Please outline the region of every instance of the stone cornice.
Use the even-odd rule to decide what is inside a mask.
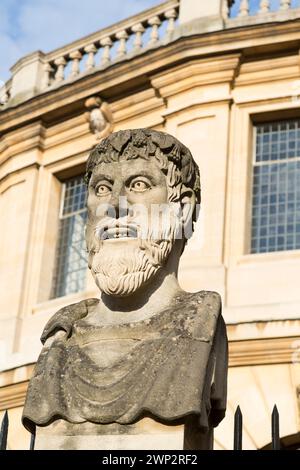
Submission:
[[[82,100],[91,95],[99,93],[107,100],[116,100],[121,89],[125,95],[139,86],[149,85],[149,78],[160,70],[173,66],[183,61],[204,57],[208,54],[222,54],[245,49],[252,49],[255,42],[256,52],[260,47],[264,50],[269,47],[274,49],[279,42],[282,49],[284,43],[294,47],[298,44],[300,39],[299,20],[295,20],[287,23],[275,24],[262,24],[241,29],[224,30],[208,34],[201,34],[189,37],[182,37],[171,43],[145,52],[123,62],[116,63],[105,69],[96,68],[94,72],[75,81],[66,82],[63,86],[38,95],[24,103],[18,106],[5,109],[0,114],[1,118],[0,133],[4,132],[10,127],[20,125],[28,119],[28,112],[33,119],[37,119],[42,115],[62,107],[69,107],[76,101]]]
[[[23,406],[25,399],[26,394],[29,380],[33,374],[34,364],[30,364],[8,370],[0,373],[0,410],[4,410],[20,406]]]
[[[120,123],[120,122],[139,115],[150,112],[161,107],[165,107],[164,101],[161,97],[156,94],[154,88],[149,88],[149,89],[139,92],[116,101],[111,104],[111,110],[113,114],[115,123]]]
[[[160,92],[163,97],[168,97],[176,94],[184,90],[193,89],[204,85],[205,87],[215,84],[225,82],[231,82],[235,75],[241,59],[241,54],[227,54],[221,56],[190,61],[186,64],[180,65],[172,69],[172,74],[168,71],[163,73],[159,73],[151,79],[152,86]]]
[[[295,357],[298,353],[297,359],[300,363],[300,336],[293,336],[295,337],[273,338],[267,338],[263,339],[235,341],[229,342],[229,366],[232,367],[251,366],[258,365],[277,364],[290,363],[295,362]]]
[[[25,154],[31,153],[31,157],[32,163],[44,164],[48,164],[48,155],[47,151],[54,147],[81,139],[81,144],[85,143],[84,149],[88,152],[92,146],[97,143],[90,131],[84,110],[78,115],[59,122],[49,127],[40,119],[18,129],[14,129],[4,134],[0,138],[0,180],[10,174],[18,171],[26,165],[28,165],[28,159]],[[163,99],[159,97],[153,88],[149,88],[117,101],[110,106],[113,114],[116,127],[122,125],[121,123],[130,119],[136,120],[143,116],[143,123],[147,119],[151,128],[163,122],[162,114],[165,110],[165,104]]]
[[[290,56],[277,58],[273,58],[252,62],[242,64],[240,70],[239,76],[235,79],[235,86],[241,86],[263,83],[276,80],[289,79],[294,77],[295,79],[299,77],[300,68],[299,67],[299,55]],[[270,71],[272,71],[272,75],[270,78]]]
[[[45,130],[43,125],[41,121],[37,121],[35,122],[23,127],[21,130],[18,130],[9,134],[4,134],[0,139],[0,166],[9,158],[14,155],[18,155],[20,152],[24,152],[32,148],[41,148],[43,145],[43,140],[45,136]]]
[[[228,95],[227,96],[223,95],[215,99],[205,99],[194,101],[191,105],[189,102],[181,104],[175,108],[166,109],[168,110],[162,112],[162,117],[166,118],[167,117],[173,116],[182,112],[185,111],[198,108],[205,107],[213,105],[214,107],[232,103],[232,97]],[[205,117],[215,117],[215,112],[211,113],[207,112]]]
[[[24,405],[27,390],[29,381],[25,382],[21,382],[16,384],[9,385],[5,387],[0,388],[0,410],[5,410],[22,406]]]

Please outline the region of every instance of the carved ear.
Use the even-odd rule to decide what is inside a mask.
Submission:
[[[182,187],[181,196],[182,223],[185,238],[191,238],[193,231],[193,216],[195,209],[196,203],[196,199],[194,191],[190,188],[188,188],[183,185]]]

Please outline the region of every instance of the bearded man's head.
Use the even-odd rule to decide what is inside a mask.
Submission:
[[[85,180],[88,185],[88,215],[86,238],[89,257],[89,266],[100,290],[109,295],[124,296],[132,294],[151,280],[167,261],[177,239],[183,249],[187,240],[191,235],[197,218],[200,201],[200,179],[199,170],[189,150],[171,135],[149,129],[135,129],[116,132],[101,141],[90,154],[87,164]]]

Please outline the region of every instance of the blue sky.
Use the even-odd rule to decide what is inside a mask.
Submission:
[[[0,83],[8,79],[10,75],[9,68],[21,57],[38,49],[47,52],[67,43],[105,27],[129,16],[161,3],[161,0],[0,0]]]
[[[36,50],[47,52],[67,43],[105,27],[129,16],[161,3],[163,0],[0,0],[0,83],[8,79],[10,75],[9,68],[21,57]],[[254,14],[259,8],[260,0],[250,0],[250,14]],[[278,10],[280,0],[270,0],[271,9]],[[236,0],[232,10],[233,15],[237,16],[240,0]],[[292,6],[300,5],[300,0],[292,0]],[[201,2],[210,0],[197,0]]]

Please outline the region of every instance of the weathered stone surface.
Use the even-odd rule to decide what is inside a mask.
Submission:
[[[197,205],[200,201],[200,182],[199,171],[188,149],[173,137],[156,131],[137,129],[117,132],[102,141],[91,154],[87,164],[88,202],[88,218],[86,235],[90,269],[101,292],[101,299],[90,299],[66,307],[55,314],[46,326],[42,338],[44,345],[29,387],[22,421],[29,430],[38,425],[39,446],[67,448],[81,448],[85,439],[80,441],[79,436],[85,435],[88,426],[91,438],[88,448],[101,442],[94,436],[105,435],[103,446],[132,446],[130,439],[114,439],[113,436],[140,434],[140,448],[144,448],[145,429],[150,436],[153,422],[161,423],[166,437],[165,426],[184,426],[183,447],[187,449],[209,448],[212,444],[212,429],[224,417],[226,405],[227,345],[226,329],[221,314],[221,298],[216,292],[187,293],[180,288],[177,278],[179,260],[198,214]],[[149,440],[149,448],[160,448],[157,439]],[[149,420],[140,433],[141,421]],[[158,210],[156,219],[153,209],[162,209],[163,218]],[[49,433],[55,438],[47,440]],[[174,212],[174,203],[179,210]]]
[[[87,308],[87,302],[77,304],[84,318],[73,323],[71,317],[67,326],[65,322],[64,312],[58,313],[50,328],[46,327],[47,334],[42,338],[54,338],[49,346],[45,346],[30,385],[28,398],[24,411],[24,418],[40,425],[47,425],[57,416],[74,423],[86,422],[130,424],[145,415],[153,416],[165,422],[179,420],[190,414],[199,414],[199,424],[204,427],[208,427],[208,416],[217,425],[224,413],[226,392],[222,375],[213,376],[216,354],[214,341],[224,341],[224,327],[220,315],[220,300],[218,294],[211,292],[201,292],[197,294],[184,294],[177,297],[167,310],[144,321],[120,325],[104,326],[95,325],[87,310],[93,311],[93,301]],[[205,380],[213,384],[208,392],[204,390]],[[219,355],[223,353],[220,343],[217,351]],[[215,335],[217,323],[219,328]]]
[[[86,119],[89,123],[90,129],[95,135],[97,140],[99,140],[109,135],[113,128],[113,117],[109,107],[108,103],[104,102],[97,96],[89,98],[85,101],[85,106],[88,110],[85,114]]]

